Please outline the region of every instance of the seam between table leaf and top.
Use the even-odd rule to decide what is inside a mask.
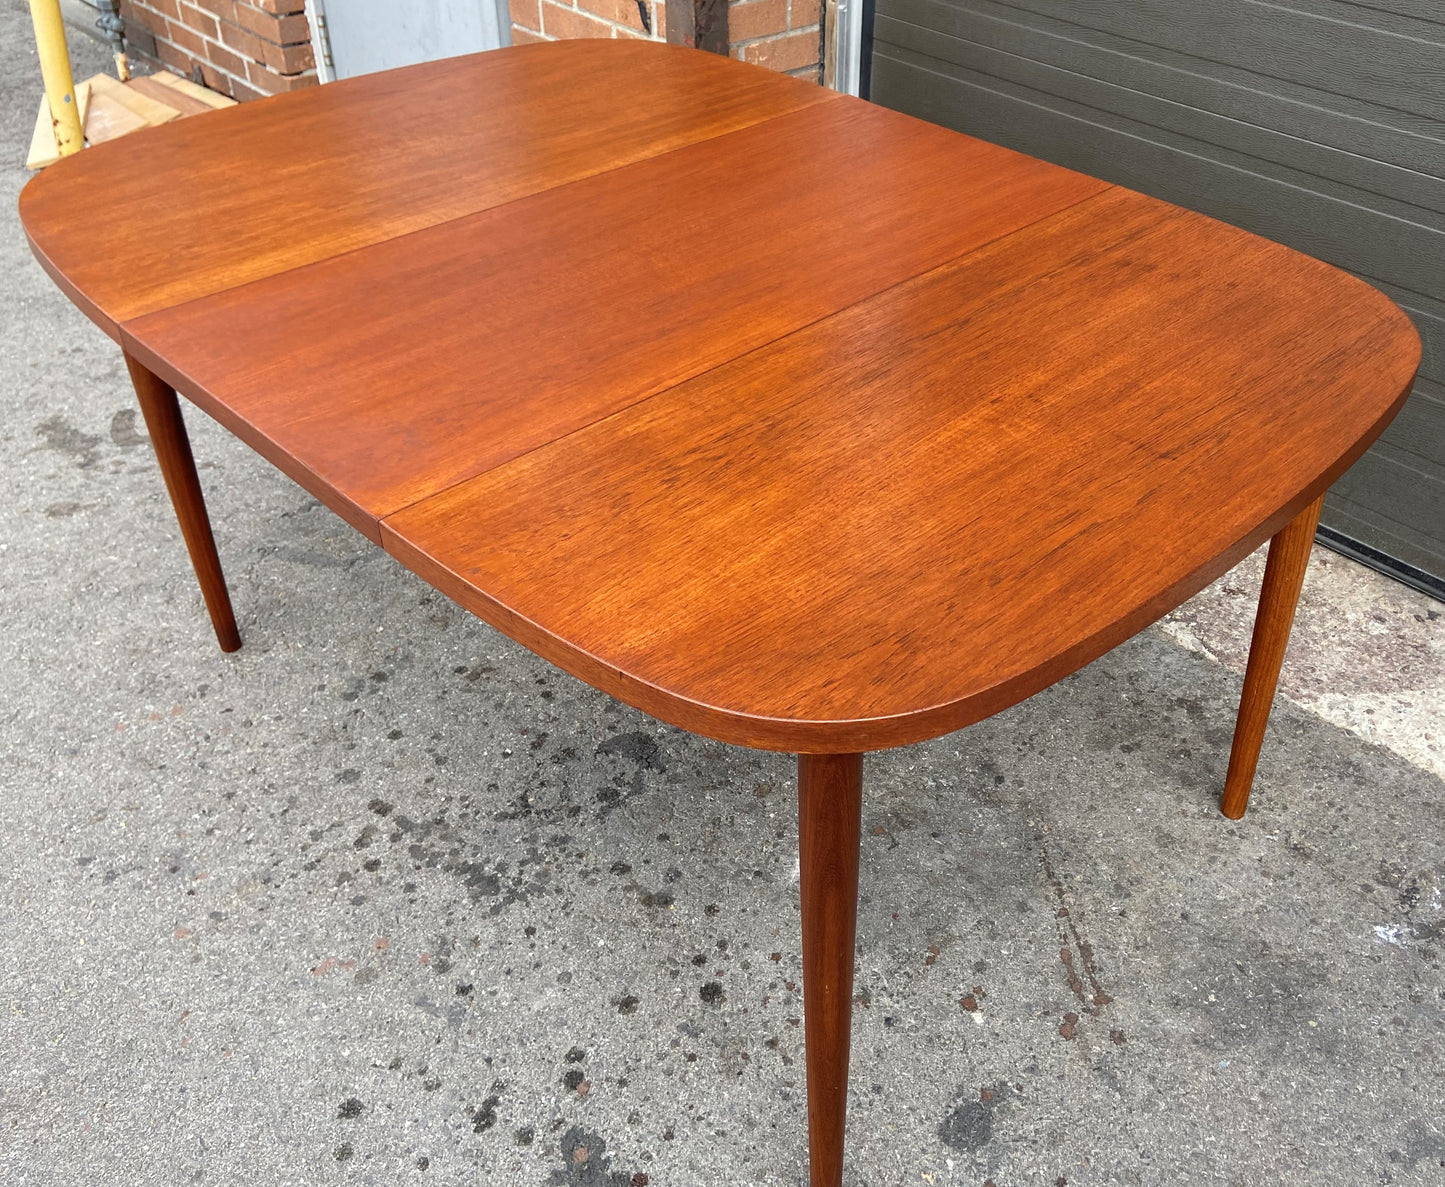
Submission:
[[[131,330],[135,324],[153,316],[164,314],[174,314],[189,305],[219,298],[296,273],[324,266],[330,263],[399,242],[411,236],[432,233],[452,224],[483,217],[514,204],[563,190],[571,186],[591,182],[606,174],[648,164],[673,154],[706,144],[714,143],[730,136],[744,134],[781,120],[800,115],[805,112],[840,102],[870,106],[863,101],[840,93],[829,93],[828,97],[720,134],[681,144],[662,152],[528,193],[495,205],[450,218],[373,243],[360,245],[321,259],[307,262],[264,277],[259,277],[234,286],[158,309],[115,323],[119,340],[123,350],[139,357],[141,361],[158,372],[166,371],[173,377],[175,389],[235,433],[226,420],[233,418],[236,423],[244,425],[252,437],[273,441],[261,428],[216,397],[163,355],[150,347]],[[294,470],[301,470],[315,478],[317,486],[334,493],[338,501],[353,509],[356,515],[338,513],[370,538],[379,541],[379,525],[388,519],[424,501],[539,449],[598,424],[621,412],[635,408],[709,372],[827,319],[838,315],[855,306],[874,299],[892,289],[954,263],[976,252],[990,247],[1014,235],[1031,229],[1084,203],[1104,197],[1122,187],[1085,174],[1078,175],[1098,183],[1100,188],[1092,193],[1058,207],[1030,221],[968,248],[937,263],[863,295],[853,301],[818,316],[778,337],[730,356],[678,380],[648,395],[644,395],[595,419],[505,459],[450,482],[418,498],[380,514],[376,514],[366,509],[318,475],[298,457],[275,442],[275,452],[284,456],[290,467],[268,456],[272,463],[295,478]],[[374,535],[361,528],[358,518],[367,520],[378,525],[378,534]],[[228,417],[219,416],[207,405],[213,405],[224,410]],[[247,444],[256,449],[256,445],[248,439]],[[194,392],[204,393],[199,398]]]
[[[369,243],[347,248],[316,260],[311,260],[233,285],[157,307],[122,319],[109,315],[93,298],[79,291],[58,266],[54,266],[48,253],[39,247],[25,222],[23,211],[27,193],[43,174],[31,178],[21,190],[19,197],[22,230],[33,255],[62,290],[74,289],[73,302],[111,337],[108,327],[115,329],[117,341],[122,327],[132,321],[242,288],[259,281],[286,274],[425,231],[509,205],[529,197],[603,175],[610,172],[766,124],[811,108],[853,97],[818,86],[805,100],[790,108],[759,119],[641,156],[634,160],[612,165],[522,194],[495,204],[452,216]],[[365,77],[339,80],[342,86],[364,83]],[[301,92],[266,97],[272,100],[291,100]],[[400,70],[417,70],[436,63],[420,63]],[[547,45],[575,45],[575,42],[554,42]],[[241,108],[221,109],[233,113]],[[157,127],[146,131],[162,131]]]
[[[953,716],[961,702],[953,701],[874,718],[847,720],[799,720],[755,715],[698,701],[617,666],[560,635],[471,582],[390,525],[391,519],[527,456],[636,410],[710,373],[777,344],[859,306],[881,298],[893,290],[950,267],[975,254],[1121,190],[1119,186],[1106,183],[1102,189],[886,286],[757,346],[741,352],[596,419],[441,488],[376,519],[382,549],[420,577],[422,573],[394,546],[415,554],[490,607],[494,612],[488,616],[469,606],[462,607],[570,674],[664,721],[730,743],[794,752],[798,738],[783,738],[783,734],[817,734],[821,753],[828,737],[848,733],[888,733],[891,724],[901,731],[904,723]],[[639,701],[657,698],[667,707],[683,707],[683,716],[697,714],[710,725],[701,729],[697,723],[681,725],[676,716],[659,713],[659,706],[644,707]],[[997,685],[965,699],[969,704],[986,699]],[[863,747],[870,750],[906,744],[919,738]],[[590,668],[601,681],[581,674],[579,670]],[[423,579],[445,594],[443,586],[423,575]],[[523,643],[521,633],[534,638]],[[641,698],[627,694],[641,691]]]
[[[664,387],[660,387],[652,395],[642,396],[591,421],[550,438],[504,459],[442,486],[394,509],[381,516],[377,516],[377,524],[382,525],[389,520],[448,492],[511,464],[539,451],[543,450],[577,435],[594,429],[617,416],[636,411],[643,406],[667,395],[677,389],[712,373],[760,351],[774,346],[823,322],[830,320],[871,301],[875,301],[889,292],[943,269],[956,265],[959,261],[1022,233],[1033,229],[1090,202],[1098,201],[1121,188],[1116,185],[1104,184],[1104,189],[1071,202],[1038,218],[981,243],[976,244],[968,249],[917,272],[896,280],[857,299],[794,327],[786,333],[738,352],[707,366]]]
[[[123,351],[143,363],[188,400],[313,494],[318,493],[296,476],[301,471],[312,478],[316,487],[332,492],[349,513],[328,502],[329,508],[367,537],[380,545],[380,524],[386,516],[374,515],[319,475],[301,459],[274,442],[257,425],[213,395],[137,336],[131,327],[149,317],[182,310],[187,306],[204,302],[419,235],[434,232],[452,224],[485,216],[506,207],[594,180],[606,174],[649,163],[695,147],[754,130],[801,113],[845,101],[862,102],[844,94],[819,88],[822,94],[792,108],[740,126],[692,140],[638,158],[535,189],[500,202],[286,268],[244,282],[153,309],[122,319],[111,318],[95,301],[74,286],[23,226],[32,254],[63,291],[74,290],[73,301],[105,332],[114,329],[114,338]],[[268,441],[284,462],[259,447],[252,438]],[[375,533],[366,530],[361,520],[376,525]],[[238,431],[235,424],[244,425],[245,435]],[[395,508],[389,515],[406,508]]]
[[[964,695],[910,709],[860,718],[791,718],[711,704],[617,665],[547,626],[471,582],[381,521],[384,549],[410,570],[474,615],[555,666],[659,720],[726,743],[767,750],[802,753],[844,753],[890,749],[941,736],[1002,712],[1059,681],[1133,636],[1225,572],[1284,527],[1312,497],[1317,497],[1370,446],[1409,394],[1408,380],[1390,409],[1330,467],[1282,507],[1227,548],[1178,577],[1172,584],[1045,660]],[[438,583],[386,545],[388,536],[442,574]],[[445,588],[451,581],[458,585],[465,601]],[[467,603],[480,600],[490,613]]]
[[[544,194],[549,194],[637,165],[659,160],[675,153],[747,132],[812,109],[830,105],[853,97],[819,88],[825,96],[755,121],[682,143],[626,161],[519,194],[500,202],[459,213],[379,239],[358,245],[205,293],[144,310],[121,319],[110,317],[91,297],[84,298],[119,331],[150,316],[182,309],[186,306],[243,290],[249,287],[393,243],[499,210]],[[22,222],[32,253],[45,264],[50,258],[36,243]]]
[[[419,499],[379,520],[383,549],[467,610],[564,671],[663,721],[728,743],[773,750],[824,753],[892,748],[948,733],[1016,704],[1097,658],[1191,596],[1284,526],[1311,497],[1316,497],[1375,441],[1409,393],[1408,379],[1390,407],[1320,475],[1227,548],[1177,577],[1170,585],[1044,661],[966,695],[868,718],[791,718],[708,703],[622,667],[557,632],[473,582],[390,525],[390,519],[533,452],[561,442],[685,385],[690,378]],[[945,261],[699,373],[703,375],[886,294],[890,290],[940,271],[1013,236],[1122,189],[1113,185]],[[1190,213],[1160,202],[1161,215]]]
[[[73,285],[22,225],[33,254],[46,272],[65,290],[72,289],[83,300],[75,302],[89,316],[92,308],[98,316],[91,319],[104,331],[108,330],[101,318],[114,330],[114,337],[124,352],[138,358],[154,371],[164,370],[180,380],[172,384],[178,392],[234,433],[235,429],[205,405],[212,404],[221,407],[255,436],[270,440],[258,426],[213,396],[161,354],[152,350],[131,328],[150,317],[182,310],[187,306],[221,297],[404,240],[413,236],[432,233],[452,224],[489,215],[512,205],[595,180],[610,173],[660,160],[675,153],[751,131],[810,110],[835,104],[854,97],[820,88],[822,96],[785,111],[718,133],[685,142],[655,153],[520,194],[501,202],[447,218],[366,244],[362,244],[237,284],[120,319],[111,318],[96,302]],[[317,484],[340,495],[340,491],[323,480],[297,458],[278,445],[277,450],[286,456],[292,466],[314,476]],[[349,498],[340,497],[362,517],[379,525],[384,516],[374,515]],[[348,522],[379,543],[379,535],[364,532],[351,516],[342,515]],[[268,456],[271,463],[286,472],[286,467]],[[194,395],[197,390],[206,394],[202,399]],[[261,452],[250,440],[245,443]],[[386,513],[394,514],[403,507]]]
[[[896,289],[954,265],[972,255],[995,246],[1018,234],[1034,229],[1083,205],[1100,200],[1123,188],[1111,183],[1102,183],[1104,188],[947,258],[933,265],[888,284],[837,308],[813,318],[772,339],[740,351],[594,419],[456,480],[377,517],[377,525],[386,525],[391,519],[465,484],[569,438],[593,429],[616,417],[630,413],[712,373],[760,351],[770,348],[818,325],[886,295]]]

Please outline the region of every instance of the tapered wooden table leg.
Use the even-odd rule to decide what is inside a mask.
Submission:
[[[1270,543],[1226,781],[1220,804],[1224,816],[1239,820],[1245,813],[1276,688],[1323,503],[1323,494],[1275,536]]]
[[[862,754],[798,755],[799,827],[807,1093],[812,1187],[839,1187],[842,1178],[856,926],[861,804]]]
[[[225,652],[237,651],[241,643],[205,505],[188,438],[175,391],[127,353],[126,362],[159,465],[163,476],[221,648]]]

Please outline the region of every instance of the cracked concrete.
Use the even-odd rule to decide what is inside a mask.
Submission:
[[[6,205],[0,237],[0,447],[5,459],[0,516],[0,839],[0,1181],[18,1184],[800,1184],[805,1160],[793,766],[787,757],[725,747],[658,724],[556,672],[429,590],[199,413],[189,417],[246,646],[225,657],[215,645],[115,348],[75,312],[28,258],[13,212],[37,85],[23,7],[0,6]],[[1224,771],[1258,567],[1251,561],[1155,628],[1034,699],[974,728],[867,762],[848,1172],[850,1184],[1427,1184],[1445,1181],[1445,788],[1439,772],[1440,607],[1335,557],[1318,556],[1248,817],[1225,822],[1213,805]],[[76,42],[83,72],[104,67],[105,49]]]

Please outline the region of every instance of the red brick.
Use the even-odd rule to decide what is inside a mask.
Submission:
[[[161,62],[168,67],[179,73],[189,77],[194,66],[194,60],[182,50],[166,40],[157,39],[157,53]]]
[[[570,8],[541,0],[542,30],[547,39],[568,39],[611,38],[613,33],[612,26]]]
[[[311,32],[309,24],[304,14],[282,15],[278,20],[278,28],[283,44],[299,44],[311,42]]]
[[[159,34],[164,37],[165,21],[161,15],[150,10],[137,8],[131,10],[125,19],[129,28],[143,28],[152,38]]]
[[[281,77],[270,70],[261,63],[251,62],[248,68],[248,72],[246,76],[251,84],[264,94],[271,94],[280,93],[286,90],[285,82]]]
[[[530,30],[540,30],[541,26],[540,7],[540,0],[509,0],[509,8],[511,20],[514,26],[518,26]]]
[[[283,16],[278,20],[278,25],[283,44],[309,44],[312,40],[310,26],[304,14],[293,14]]]
[[[305,71],[314,69],[315,63],[313,52],[309,43],[299,45],[275,46],[268,42],[261,42],[266,65],[275,72],[285,75],[299,74]]]
[[[216,19],[209,14],[188,4],[180,4],[179,9],[179,20],[187,27],[208,39],[215,40],[218,35]]]
[[[230,97],[242,102],[265,97],[264,93],[243,82],[236,80],[230,80]]]
[[[208,48],[213,44],[206,41],[193,31],[176,22],[167,21],[164,37],[199,60],[205,60],[208,56]]]
[[[512,44],[519,45],[542,42],[550,40],[539,33],[535,33],[514,24],[512,28]]]
[[[278,15],[265,12],[245,4],[237,4],[236,9],[237,24],[261,39],[278,44],[301,44],[310,42],[310,30],[304,14]]]
[[[202,63],[200,66],[204,85],[210,89],[234,97],[233,90],[235,80],[228,75],[224,74],[208,63]]]
[[[127,50],[131,54],[154,61],[157,56],[155,36],[146,26],[137,21],[127,20],[125,34]]]
[[[245,3],[237,3],[235,6],[234,21],[242,28],[260,38],[279,43],[281,39],[278,31],[279,17],[272,13],[265,12]]]
[[[304,13],[304,0],[248,0],[249,3],[268,12],[279,14],[287,14]]]
[[[178,19],[179,15],[177,0],[150,0],[145,8],[165,18]],[[155,31],[159,31],[160,26],[152,21],[146,23]]]
[[[788,27],[793,30],[798,30],[819,25],[821,18],[821,5],[820,0],[790,0]]]
[[[636,31],[640,33],[644,31],[641,16],[635,0],[576,0],[579,10]]]
[[[747,0],[747,2],[731,5],[728,11],[728,32],[730,40],[735,44],[785,32],[788,27],[788,0]]]
[[[820,47],[818,31],[814,29],[790,34],[764,41],[755,42],[743,47],[743,59],[747,62],[777,71],[797,70],[818,64]]]
[[[224,72],[239,78],[246,78],[247,65],[243,58],[218,45],[211,43],[208,47],[204,57],[219,69]]]
[[[225,23],[221,24],[221,41],[244,58],[255,61],[264,61],[266,56],[264,46],[269,43],[263,43],[258,37],[234,24]]]
[[[249,67],[248,77],[250,82],[259,90],[267,94],[280,93],[299,89],[317,84],[317,79],[314,73],[296,75],[280,75],[261,64],[252,62]]]
[[[233,0],[191,0],[196,4],[221,20],[234,21],[235,17]]]

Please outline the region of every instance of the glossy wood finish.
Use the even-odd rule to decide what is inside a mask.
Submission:
[[[1278,681],[1323,504],[1322,494],[1275,536],[1270,543],[1225,786],[1220,803],[1223,815],[1238,820],[1245,813]]]
[[[492,210],[125,324],[126,346],[278,464],[297,463],[303,485],[374,539],[377,519],[644,399],[1107,188],[1095,180],[850,99],[837,99]],[[653,218],[638,210],[643,204],[707,216]]]
[[[1302,514],[1397,410],[1419,359],[1419,341],[1401,312],[1368,286],[1296,253],[1186,211],[710,55],[635,42],[542,44],[373,76],[180,122],[81,154],[26,187],[21,214],[39,258],[82,309],[122,342],[223,647],[239,643],[171,383],[440,590],[556,664],[660,719],[728,742],[797,751],[812,1181],[836,1187],[841,1177],[856,897],[862,751],[933,737],[1004,709],[1076,669],[1162,614]],[[1292,605],[1290,546],[1272,552],[1244,745],[1258,747]],[[126,217],[93,220],[97,191]],[[277,204],[295,216],[278,235]]]
[[[862,771],[862,754],[818,755],[801,754],[798,763],[800,886],[811,1187],[839,1187],[842,1182],[858,888]]]
[[[175,391],[127,354],[126,362],[154,451],[168,491],[222,651],[234,652],[242,645],[217,551],[188,437]]]
[[[168,124],[66,159],[28,184],[21,197],[21,216],[35,254],[63,290],[113,337],[118,322],[493,207],[836,97],[816,86],[710,55],[622,39],[613,42],[561,42],[451,59],[331,84]],[[96,194],[124,219],[95,218]]]
[[[1127,191],[1113,189],[385,519],[384,547],[451,597],[579,677],[677,726],[743,745],[807,752],[871,750],[932,737],[988,716],[1047,686],[1133,634],[1231,566],[1297,514],[1371,441],[1401,401],[1418,357],[1414,330],[1389,301],[1354,279],[1275,244]]]

